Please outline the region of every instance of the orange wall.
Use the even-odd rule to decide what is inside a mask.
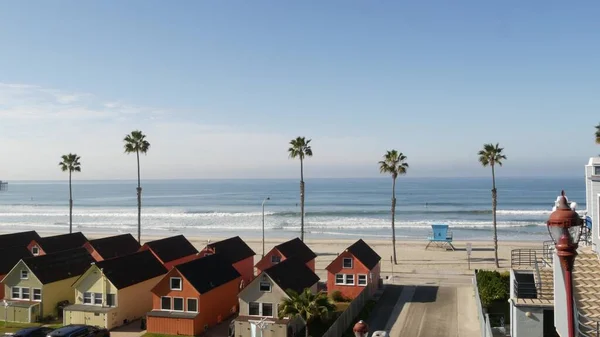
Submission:
[[[371,271],[365,266],[349,252],[344,251],[327,267],[328,272],[327,281],[327,288],[329,296],[333,291],[340,291],[345,297],[353,299],[360,294],[365,287],[358,285],[358,274],[367,274],[367,284],[374,283],[373,291],[376,290],[378,281],[380,276],[380,262]],[[354,274],[354,285],[335,285],[335,275],[339,273],[344,274]],[[343,258],[353,258],[353,268],[343,268]],[[374,273],[371,281],[369,273]]]
[[[155,256],[164,266],[167,270],[171,270],[174,266],[200,258],[202,256],[199,254],[194,254],[177,259],[166,263],[159,258],[147,245],[148,244],[144,244],[139,250],[140,251],[150,250]]]
[[[254,259],[253,257],[249,257],[245,259],[237,262],[232,266],[241,274],[241,278],[244,282],[244,286],[247,286],[254,278]]]
[[[154,310],[161,310],[161,304],[160,300],[161,296],[179,297],[188,298],[199,298],[200,295],[190,283],[184,278],[180,274],[177,269],[173,269],[167,273],[152,290],[153,306]],[[170,277],[182,277],[182,290],[170,290]],[[184,305],[186,304],[184,299]]]
[[[192,319],[171,318],[163,317],[153,317],[147,316],[147,332],[157,333],[161,334],[178,335],[184,335],[191,336],[195,335],[194,328],[194,320]]]
[[[275,248],[274,248],[266,254],[265,257],[260,260],[256,265],[256,275],[258,275],[263,271],[275,265],[271,262],[271,258],[273,255],[277,255],[281,256],[281,262],[283,262],[286,258],[284,255]],[[308,261],[306,264],[314,273],[315,269],[315,259]]]
[[[39,249],[39,253],[38,256],[46,255],[46,254],[42,248],[40,246],[35,240],[33,240],[28,244],[27,248],[31,253],[32,251],[32,247],[36,245],[37,245]]]
[[[238,287],[241,280],[241,276],[235,279],[210,291],[200,296],[199,308],[200,314],[197,318],[196,323],[196,335],[204,331],[204,325],[209,325],[209,327],[213,327],[237,312],[237,307],[239,303],[238,298]]]

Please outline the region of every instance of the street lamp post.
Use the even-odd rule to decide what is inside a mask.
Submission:
[[[263,200],[262,205],[262,256],[264,259],[265,251],[265,204],[269,199],[270,201],[270,197],[267,197]]]
[[[577,251],[582,225],[582,220],[574,209],[575,205],[570,206],[563,190],[557,201],[557,205],[550,216],[547,222],[547,227],[550,235],[555,245],[556,252],[562,269],[564,274],[568,320],[568,337],[575,337],[575,328],[573,302],[574,302],[572,284],[572,272],[575,258],[577,255]]]

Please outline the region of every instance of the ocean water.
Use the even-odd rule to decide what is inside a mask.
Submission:
[[[298,237],[300,225],[299,182],[295,180],[154,180],[143,182],[142,231],[146,234],[170,235],[181,234],[204,236],[226,236],[230,235],[261,236],[262,221],[261,203],[266,196],[270,197],[265,206],[265,224],[267,237]],[[396,231],[398,239],[425,239],[433,223],[446,223],[451,226],[456,240],[489,240],[492,234],[491,193],[491,178],[416,178],[400,177],[397,184],[397,202]],[[305,225],[308,238],[391,238],[391,178],[376,179],[310,179],[306,181],[306,210]],[[497,179],[498,197],[498,231],[500,239],[521,240],[543,240],[547,238],[547,232],[544,224],[561,189],[565,189],[570,200],[578,203],[578,210],[585,210],[585,178],[501,178]],[[9,190],[0,192],[0,231],[34,229],[44,233],[68,232],[68,183],[63,181],[27,182],[9,182]],[[75,181],[73,185],[74,201],[74,228],[85,233],[137,233],[136,181]]]

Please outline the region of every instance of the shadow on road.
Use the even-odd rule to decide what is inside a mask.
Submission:
[[[422,303],[427,303],[436,302],[439,288],[438,286],[418,286],[416,291],[411,300],[407,302]]]

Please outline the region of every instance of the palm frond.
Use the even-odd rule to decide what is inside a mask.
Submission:
[[[488,143],[489,144],[484,144],[483,149],[478,152],[478,156],[479,156],[478,160],[484,167],[497,164],[502,167],[503,161],[507,159],[506,155],[502,154],[504,149],[500,147],[499,143],[494,144]]]
[[[391,175],[394,180],[399,175],[404,175],[408,172],[409,164],[406,162],[407,158],[403,153],[396,150],[388,150],[383,156],[383,160],[379,161],[379,169],[381,174],[387,173]]]
[[[600,144],[600,123],[595,127],[596,129],[595,136],[595,140],[596,144]]]
[[[311,139],[306,140],[306,137],[298,137],[293,139],[289,142],[290,146],[288,149],[289,158],[298,158],[303,159],[306,157],[312,157],[313,155],[312,149],[310,145]]]
[[[150,147],[150,143],[146,140],[146,136],[139,130],[134,130],[129,134],[125,136],[123,140],[124,142],[124,147],[125,153],[129,154],[134,153],[141,153],[145,154],[149,151]]]
[[[79,172],[81,172],[81,169],[80,156],[77,155],[72,153],[69,153],[69,154],[61,156],[62,160],[59,164],[60,167],[62,171]]]

